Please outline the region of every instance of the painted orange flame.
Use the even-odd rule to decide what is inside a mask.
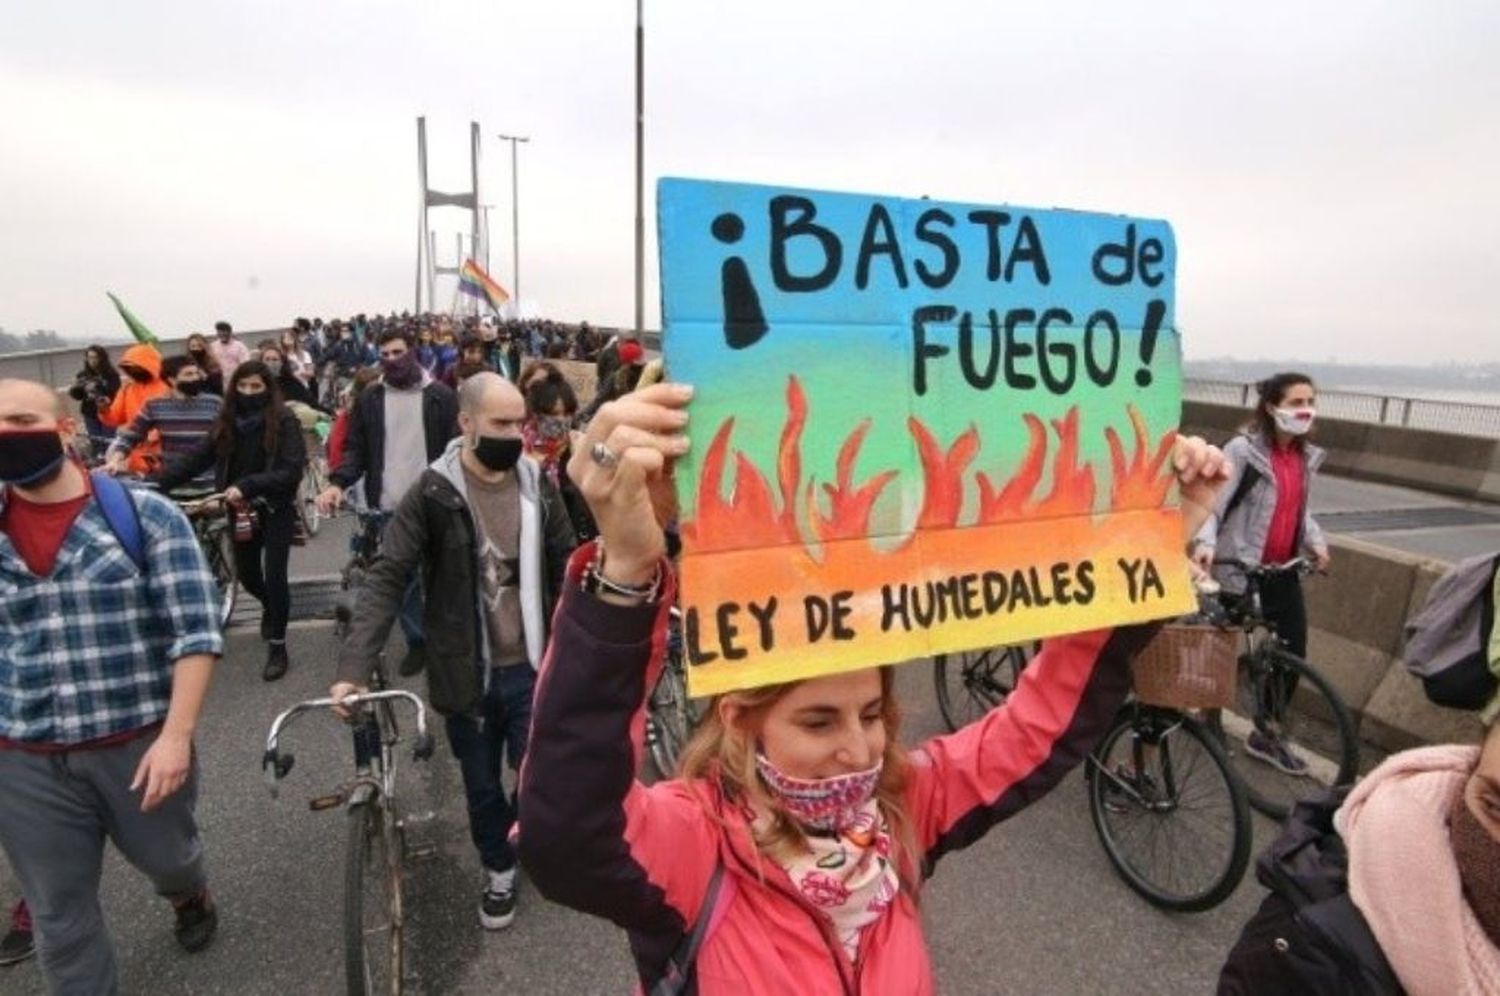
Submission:
[[[1094,467],[1078,467],[1078,406],[1074,405],[1061,420],[1052,419],[1052,427],[1058,438],[1057,458],[1052,461],[1052,491],[1036,504],[1035,513],[1038,519],[1064,515],[1083,515],[1094,510]]]
[[[1129,405],[1127,409],[1133,430],[1135,446],[1128,467],[1120,435],[1110,426],[1105,432],[1111,455],[1112,475],[1111,504],[1114,509],[1157,507],[1165,501],[1173,480],[1173,473],[1167,464],[1177,437],[1173,430],[1164,434],[1154,454],[1148,458],[1149,435],[1144,418],[1135,406]]]
[[[988,524],[1021,517],[1026,513],[1027,504],[1041,479],[1047,447],[1046,431],[1040,419],[1031,413],[1022,415],[1031,439],[1016,474],[998,490],[987,474],[981,473],[976,475],[979,491],[979,523]]]
[[[917,523],[918,530],[957,527],[963,496],[963,473],[978,453],[979,439],[977,427],[972,425],[956,439],[945,453],[924,423],[914,417],[909,417],[908,427],[916,443],[924,474],[924,497]]]
[[[870,530],[875,504],[899,473],[893,469],[881,471],[862,483],[854,482],[854,468],[873,421],[863,419],[843,441],[836,461],[835,482],[820,485],[828,512],[820,507],[817,481],[803,478],[801,440],[809,418],[809,406],[801,382],[792,375],[786,388],[787,415],[777,449],[777,495],[760,469],[742,452],[735,452],[734,486],[727,500],[722,487],[735,420],[726,418],[708,447],[699,476],[695,517],[681,526],[690,548],[700,552],[796,544],[808,553],[813,545],[863,539],[862,549],[872,548]],[[1052,485],[1046,497],[1036,498],[1049,450],[1047,426],[1033,414],[1022,415],[1029,435],[1028,446],[1011,478],[1002,484],[984,473],[973,474],[978,491],[977,526],[1028,517],[1086,516],[1093,513],[1096,490],[1094,468],[1079,464],[1080,413],[1076,406],[1051,424],[1059,443],[1052,461]],[[920,458],[924,489],[915,531],[888,553],[907,549],[918,531],[958,527],[968,469],[980,451],[979,429],[972,424],[945,449],[924,423],[912,416],[907,424]],[[1128,408],[1134,432],[1134,448],[1128,459],[1118,432],[1108,427],[1105,432],[1111,455],[1111,510],[1154,508],[1164,504],[1173,478],[1168,461],[1176,433],[1165,434],[1152,454],[1144,418],[1133,405]],[[804,506],[810,537],[804,537],[798,514]]]
[[[825,518],[817,507],[814,497],[814,483],[810,480],[807,486],[807,504],[813,530],[820,542],[827,543],[843,540],[861,539],[868,535],[873,508],[882,491],[898,475],[896,470],[885,470],[858,488],[852,484],[853,469],[864,439],[872,425],[871,419],[865,419],[843,443],[837,459],[835,485],[824,484],[823,489],[829,500],[830,514]]]

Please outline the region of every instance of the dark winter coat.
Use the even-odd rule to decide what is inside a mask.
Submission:
[[[1219,980],[1219,996],[1260,996],[1266,994],[1385,996],[1404,992],[1365,919],[1348,894],[1348,851],[1333,825],[1333,817],[1348,791],[1346,787],[1298,804],[1289,816],[1280,835],[1257,863],[1257,879],[1271,890],[1229,954]]]
[[[293,413],[284,411],[279,426],[275,453],[266,454],[263,423],[236,432],[234,443],[225,453],[220,451],[210,434],[196,450],[172,462],[155,480],[162,491],[169,491],[183,485],[213,467],[215,476],[214,491],[222,491],[231,486],[238,488],[247,499],[263,498],[275,510],[290,509],[294,504],[306,461],[306,450],[300,424]]]
[[[79,402],[82,415],[86,418],[97,419],[100,410],[107,409],[114,395],[118,392],[121,383],[120,375],[112,368],[96,372],[86,365],[76,376],[74,385],[69,390],[70,397]]]
[[[372,384],[361,392],[354,406],[340,464],[330,475],[331,482],[346,490],[362,477],[365,481],[365,499],[371,509],[381,508],[385,435],[384,384]],[[442,455],[449,442],[459,434],[457,397],[452,388],[433,380],[422,389],[422,410],[427,463]]]
[[[480,543],[458,464],[461,443],[455,442],[404,496],[383,534],[380,555],[368,572],[338,664],[338,680],[363,685],[378,662],[393,623],[399,613],[411,573],[420,570],[425,589],[423,621],[429,698],[434,708],[445,715],[474,713],[479,707],[489,667],[512,662],[489,660],[488,636],[478,581]],[[521,504],[520,595],[528,654],[534,667],[540,666],[552,612],[576,541],[560,496],[533,460],[525,458],[516,466]]]

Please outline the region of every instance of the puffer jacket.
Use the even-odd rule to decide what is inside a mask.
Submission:
[[[1232,465],[1231,478],[1220,491],[1216,510],[1203,524],[1193,541],[1194,549],[1211,548],[1216,559],[1240,561],[1252,565],[1259,564],[1266,544],[1277,499],[1277,487],[1271,464],[1270,443],[1262,433],[1242,433],[1225,444],[1224,453]],[[1304,478],[1300,524],[1295,549],[1309,553],[1327,548],[1323,532],[1308,510],[1308,499],[1314,475],[1326,458],[1326,451],[1308,442],[1303,448]],[[1246,581],[1243,569],[1221,563],[1213,568],[1213,577],[1229,592],[1239,594],[1245,591]],[[1242,479],[1251,467],[1258,477],[1233,511],[1228,511],[1228,505],[1240,489]]]
[[[670,593],[657,608],[609,605],[579,590],[579,581],[593,553],[591,544],[575,554],[554,620],[552,640],[538,681],[529,742],[519,788],[519,856],[534,884],[551,900],[612,920],[627,931],[641,984],[648,993],[704,904],[711,874],[720,862],[736,884],[732,900],[700,951],[694,968],[698,994],[931,994],[935,987],[920,918],[912,896],[905,895],[862,935],[858,965],[851,964],[824,914],[804,900],[782,868],[758,855],[745,811],[709,781],[670,780],[647,786],[636,780],[647,696],[661,670]],[[964,847],[1053,788],[1101,736],[1129,688],[1127,661],[1155,631],[1154,625],[1083,634],[1047,642],[1005,704],[953,735],[934,738],[911,752],[912,775],[906,799],[924,875],[944,853]]]
[[[1403,991],[1368,924],[1349,894],[1347,848],[1334,827],[1334,815],[1350,790],[1344,786],[1295,805],[1280,834],[1257,862],[1257,879],[1271,891],[1243,930],[1221,971],[1218,996],[1254,996],[1277,993],[1318,994],[1336,996],[1399,996]]]
[[[120,360],[120,365],[131,364],[149,372],[153,378],[144,384],[122,374],[120,387],[107,409],[98,410],[99,421],[107,427],[115,429],[131,424],[149,400],[170,395],[170,387],[160,378],[161,356],[154,346],[142,343],[131,347],[125,351]],[[148,436],[147,440],[133,449],[128,464],[130,471],[141,474],[148,473],[160,459],[161,448],[159,438]]]

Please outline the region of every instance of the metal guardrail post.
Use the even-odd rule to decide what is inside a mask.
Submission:
[[[1404,400],[1402,414],[1401,425],[1405,427],[1409,426],[1412,403],[1412,399],[1408,398]]]

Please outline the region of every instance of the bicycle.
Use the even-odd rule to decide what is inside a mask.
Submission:
[[[1244,595],[1231,600],[1227,607],[1234,624],[1245,633],[1234,706],[1212,716],[1209,721],[1245,787],[1251,806],[1275,820],[1284,819],[1296,802],[1334,786],[1352,783],[1358,771],[1359,746],[1352,718],[1345,703],[1327,679],[1307,661],[1291,653],[1264,614],[1261,589],[1268,579],[1292,574],[1302,576],[1312,572],[1312,566],[1301,557],[1280,565],[1250,565],[1240,561],[1215,561],[1245,571],[1247,586]],[[1279,745],[1303,765],[1301,771],[1290,771],[1272,759]]]
[[[205,495],[187,496],[180,493],[171,496],[191,522],[196,537],[220,593],[220,628],[227,628],[238,599],[239,583],[234,552],[234,540],[223,492],[216,492]]]
[[[1253,836],[1247,796],[1217,738],[1207,732],[1193,710],[1132,698],[1120,710],[1085,762],[1084,775],[1092,821],[1106,856],[1127,886],[1158,908],[1194,913],[1213,908],[1234,892],[1247,870]],[[934,658],[934,678],[940,710],[951,731],[979,718],[1007,699],[1040,643],[989,648]],[[1221,695],[1229,692],[1231,661],[1221,659]]]
[[[1134,693],[1086,760],[1085,781],[1092,821],[1109,862],[1129,887],[1158,908],[1197,913],[1218,905],[1236,890],[1248,866],[1253,833],[1245,787],[1232,768],[1219,739],[1199,716],[1200,710],[1221,705],[1232,697],[1236,666],[1232,636],[1210,617],[1206,626],[1200,617],[1188,625],[1168,624],[1133,663]]]
[[[680,609],[674,606],[669,609],[668,629],[664,667],[648,700],[645,733],[646,746],[656,771],[662,778],[670,778],[675,774],[680,753],[701,717],[700,708],[688,697],[684,659]]]
[[[377,671],[371,692],[348,696],[342,704],[360,708],[352,725],[356,775],[332,793],[310,800],[310,808],[320,811],[344,806],[347,814],[344,908],[345,979],[348,996],[371,996],[378,993],[400,996],[404,985],[405,941],[404,866],[408,853],[405,840],[406,826],[431,817],[403,817],[396,801],[396,746],[401,739],[392,703],[402,699],[415,710],[417,731],[412,750],[414,760],[430,759],[435,744],[428,730],[426,708],[419,695],[400,689],[385,689]],[[280,750],[279,738],[291,721],[307,710],[326,710],[335,703],[327,697],[300,702],[277,715],[271,726],[261,764],[273,797],[278,794],[279,782],[293,769],[294,755]]]
[[[934,656],[933,677],[940,712],[950,733],[980,718],[1002,702],[1013,692],[1022,671],[1041,646],[1037,643],[984,648],[952,655],[940,654]]]
[[[353,615],[353,600],[358,590],[362,586],[365,574],[379,553],[381,536],[387,518],[383,513],[364,511],[357,513],[358,527],[349,539],[350,557],[340,569],[340,583],[343,594],[335,608],[335,636],[341,640],[348,634]]]

